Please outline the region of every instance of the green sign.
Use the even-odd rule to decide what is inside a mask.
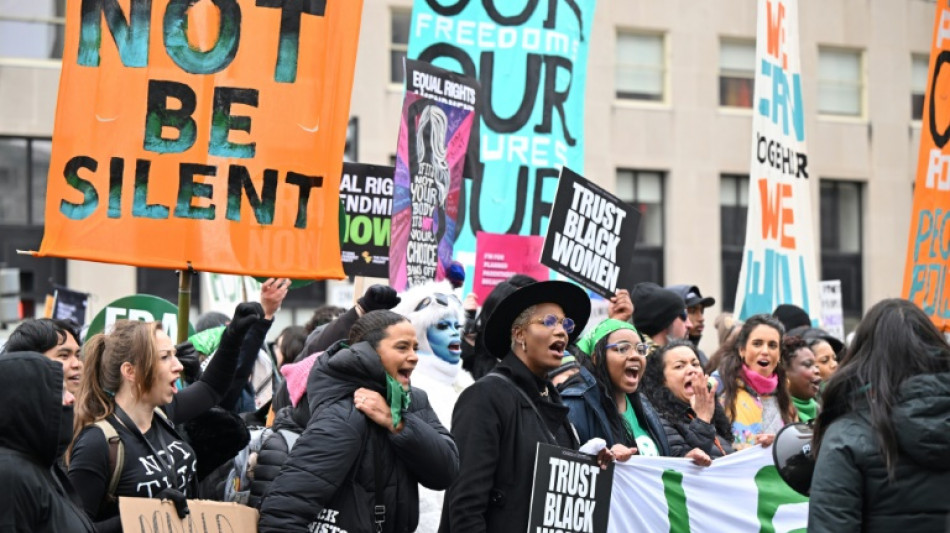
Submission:
[[[87,333],[86,338],[105,331],[109,331],[116,321],[121,319],[161,322],[164,330],[174,342],[177,338],[177,326],[178,307],[167,300],[151,295],[142,294],[123,297],[114,301],[96,314],[91,323]],[[189,323],[189,336],[195,333],[194,327]]]

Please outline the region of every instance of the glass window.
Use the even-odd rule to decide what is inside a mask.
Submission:
[[[31,222],[35,225],[43,225],[45,218],[45,208],[47,188],[47,181],[51,156],[51,141],[47,140],[33,140],[30,142],[31,152],[31,170],[32,178],[31,182],[32,194],[31,202],[32,206]]]
[[[64,44],[65,10],[66,0],[0,0],[0,57],[39,59],[61,59]]]
[[[929,72],[929,56],[921,54],[912,54],[912,60],[911,83],[911,96],[912,120],[921,121],[923,111],[925,94],[927,88],[927,84]]]
[[[663,173],[653,171],[619,170],[617,174],[617,197],[637,207],[641,214],[639,234],[637,240],[637,245],[663,247]]]
[[[819,48],[819,112],[824,114],[848,116],[861,116],[863,111],[863,82],[861,51],[825,48]]]
[[[407,56],[409,34],[411,23],[411,12],[398,10],[391,11],[391,34],[390,57],[390,83],[403,84],[405,79],[403,60]]]
[[[747,225],[749,190],[749,179],[747,175],[722,175],[720,181],[721,249],[722,271],[722,305],[724,310],[733,310],[744,249]]]
[[[0,196],[0,224],[11,224],[24,225],[28,223],[29,174],[29,143],[27,139],[17,138],[0,138],[0,188],[3,192]]]
[[[648,34],[628,32],[621,32],[617,34],[615,75],[616,98],[655,101],[664,101],[665,77],[664,35],[659,34]]]
[[[829,280],[840,279],[842,284],[842,300],[845,314],[852,317],[860,316],[862,308],[863,272],[863,220],[862,183],[822,179],[820,188],[821,244],[822,279]]]
[[[751,108],[753,100],[755,57],[755,41],[740,41],[723,39],[720,43],[719,72],[719,105],[725,107]]]

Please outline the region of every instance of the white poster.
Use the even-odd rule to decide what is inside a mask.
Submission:
[[[814,325],[818,324],[820,309],[812,226],[812,213],[808,161],[806,149],[799,49],[797,0],[758,0],[758,13],[753,121],[753,141],[750,171],[748,222],[743,260],[738,282],[735,308],[740,319],[745,320],[752,315],[772,312],[779,304],[794,304],[808,312]]]
[[[233,315],[236,305],[244,301],[244,284],[242,276],[201,272],[201,292],[202,312],[217,311],[229,316]]]
[[[626,533],[634,531],[692,533],[707,532],[711,533],[753,531],[781,533],[805,533],[807,524],[808,499],[789,488],[779,476],[773,464],[771,448],[766,449],[756,446],[713,461],[710,467],[695,466],[690,459],[634,456],[625,463],[616,463],[608,529],[609,533]]]
[[[845,332],[843,319],[842,290],[840,280],[828,280],[820,282],[821,314],[821,327],[830,334],[843,342],[845,339]]]

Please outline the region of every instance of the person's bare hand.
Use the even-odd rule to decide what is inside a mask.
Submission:
[[[466,296],[463,302],[463,309],[466,311],[477,311],[478,307],[478,296],[473,292],[469,292]]]
[[[685,457],[693,460],[693,463],[699,466],[707,466],[711,465],[712,461],[709,455],[702,450],[698,448],[694,448],[687,453]]]
[[[638,451],[636,447],[627,447],[621,444],[616,444],[610,449],[617,461],[624,462],[634,455],[636,455]]]
[[[755,436],[755,444],[760,445],[764,448],[768,447],[774,442],[775,434],[759,434]]]
[[[618,289],[613,297],[609,299],[608,314],[609,318],[625,321],[629,321],[633,315],[634,307],[631,299],[628,290],[624,289]]]
[[[707,423],[711,423],[715,410],[715,394],[709,390],[705,375],[701,373],[693,378],[693,395],[690,399],[690,404],[693,410],[699,418]]]
[[[403,427],[402,421],[397,428],[393,428],[393,424],[392,413],[389,406],[383,397],[379,393],[366,388],[359,388],[354,393],[354,404],[357,409],[363,413],[374,422],[393,433],[398,433]]]
[[[284,299],[287,295],[291,282],[288,278],[268,278],[261,286],[261,293],[260,302],[265,314],[265,319],[272,319],[281,306]]]
[[[614,456],[610,449],[604,448],[597,453],[597,462],[601,469],[605,470],[609,464],[615,460]]]

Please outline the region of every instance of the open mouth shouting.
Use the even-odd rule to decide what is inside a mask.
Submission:
[[[639,361],[634,360],[628,363],[624,368],[624,379],[629,388],[635,389],[638,384],[642,369],[641,365]]]
[[[397,372],[396,378],[404,387],[408,387],[410,383],[410,379],[415,365],[408,365],[400,368]]]
[[[565,350],[567,345],[564,341],[559,340],[552,343],[549,347],[551,354],[559,360],[563,358]]]
[[[448,344],[447,349],[452,355],[459,356],[461,355],[461,345],[460,341],[454,340]]]

